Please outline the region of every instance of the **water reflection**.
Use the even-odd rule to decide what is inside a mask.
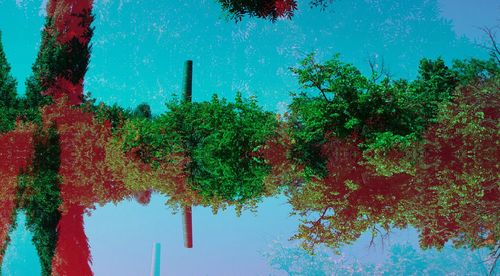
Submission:
[[[261,110],[254,101],[238,98],[232,103],[214,97],[212,101],[203,103],[171,102],[169,111],[157,118],[146,118],[119,110],[119,124],[114,117],[103,118],[110,107],[85,104],[82,109],[71,108],[64,99],[41,109],[42,124],[17,123],[13,129],[0,137],[11,146],[3,148],[4,164],[2,172],[11,183],[3,192],[4,212],[12,212],[16,207],[27,212],[28,228],[34,232],[33,240],[42,260],[42,270],[90,274],[90,251],[83,225],[83,214],[95,206],[134,197],[143,204],[148,204],[152,189],[168,196],[168,205],[176,210],[189,205],[211,207],[214,212],[232,205],[238,211],[255,208],[265,197],[285,193],[294,212],[302,218],[294,238],[310,253],[324,245],[336,250],[354,242],[368,230],[374,237],[392,229],[412,226],[418,230],[420,248],[443,248],[447,242],[468,249],[489,249],[489,267],[481,268],[492,272],[498,256],[499,225],[498,138],[499,103],[497,65],[493,60],[467,62],[465,66],[479,65],[470,72],[460,74],[463,64],[448,68],[438,61],[422,64],[420,78],[411,83],[391,83],[365,79],[348,65],[341,63],[334,65],[354,75],[336,77],[335,81],[356,77],[362,88],[341,83],[333,98],[300,95],[292,105],[290,113],[283,118]],[[403,260],[402,252],[421,258],[415,250],[403,246],[393,248],[391,261]],[[377,102],[378,93],[393,94],[393,101],[405,101],[396,109],[391,109],[391,101]],[[451,79],[439,78],[437,85],[425,79],[429,63],[433,76],[453,74]],[[432,89],[450,82],[447,96],[436,97]],[[2,227],[5,237],[11,226],[11,213],[4,213]],[[378,273],[392,273],[392,265],[383,268],[363,267]],[[421,116],[423,121],[405,118],[408,114]],[[373,108],[352,109],[353,103]],[[412,124],[405,129],[397,126],[406,122]],[[337,114],[344,108],[351,111]]]
[[[388,250],[388,255],[382,263],[368,263],[361,259],[353,259],[343,255],[333,255],[326,249],[319,250],[315,255],[311,255],[301,248],[286,245],[276,242],[265,255],[274,268],[284,272],[288,275],[407,275],[423,274],[428,275],[487,275],[494,260],[488,258],[488,250],[473,251],[458,249],[448,245],[439,251],[434,249],[422,251],[408,243],[394,244]]]
[[[489,250],[490,268],[485,268],[490,274],[500,253],[499,233],[498,126],[500,105],[498,95],[499,52],[494,38],[490,49],[491,59],[458,61],[448,65],[441,59],[422,59],[415,81],[391,79],[376,60],[369,63],[371,71],[364,75],[354,65],[343,62],[339,55],[323,62],[313,54],[306,55],[292,71],[303,90],[293,100],[286,113],[278,115],[263,110],[254,98],[245,99],[238,93],[233,102],[214,95],[210,102],[191,102],[186,99],[169,101],[167,113],[152,117],[149,106],[141,105],[134,111],[95,102],[89,95],[83,95],[83,82],[90,56],[92,1],[79,1],[78,5],[63,1],[49,1],[40,52],[28,81],[26,97],[17,97],[3,49],[0,56],[2,84],[0,143],[0,178],[3,182],[0,191],[0,252],[6,249],[18,210],[26,212],[26,226],[33,234],[33,243],[38,251],[43,275],[92,275],[90,250],[84,227],[84,215],[100,204],[115,203],[132,197],[145,206],[149,203],[153,190],[168,197],[167,206],[188,211],[193,206],[211,207],[215,213],[233,206],[237,212],[255,209],[267,197],[286,194],[293,212],[302,218],[294,237],[310,253],[325,245],[337,250],[356,241],[367,230],[375,237],[393,228],[414,227],[419,231],[420,248],[443,248],[449,241],[458,247]],[[435,18],[435,2],[425,1],[421,8],[409,4],[391,9],[374,5],[360,5],[375,10],[384,23],[352,26],[355,32],[369,31],[372,40],[377,40],[375,29],[384,25],[388,41],[395,40],[389,33],[398,33],[401,40],[414,38],[403,26],[404,20],[425,21],[425,32],[432,30],[443,46],[454,40],[448,26]],[[246,14],[275,19],[281,15],[291,15],[296,5],[280,6],[268,1],[272,5],[263,11],[242,10]],[[420,254],[405,245],[393,249],[393,264],[410,258],[419,259]],[[399,13],[426,8],[433,18],[424,20],[426,16],[404,16]],[[437,43],[415,39],[408,51],[417,51]],[[381,273],[396,273],[389,263],[386,268],[364,268]],[[315,261],[298,248],[300,261]],[[423,269],[422,264],[409,263],[408,271]],[[286,261],[277,257],[270,262],[286,266]],[[186,215],[186,231],[190,231],[190,216]],[[355,8],[357,15],[365,13]]]
[[[13,228],[10,237],[11,241],[4,254],[4,260],[2,264],[2,275],[41,275],[40,264],[36,250],[32,243],[33,236],[26,228],[26,215],[22,212],[18,212],[16,219],[16,225],[14,230]]]

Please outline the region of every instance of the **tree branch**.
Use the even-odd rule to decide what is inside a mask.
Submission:
[[[486,46],[481,46],[484,48],[489,50],[491,55],[495,58],[498,63],[500,63],[500,50],[498,44],[497,46],[496,37],[495,39],[496,34],[494,33],[492,28],[484,27],[480,28],[487,36],[490,41],[491,45],[490,47]]]

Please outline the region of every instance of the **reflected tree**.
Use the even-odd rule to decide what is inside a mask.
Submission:
[[[419,230],[421,248],[442,247],[450,240],[458,247],[499,249],[500,188],[498,178],[499,63],[497,59],[458,61],[449,68],[442,59],[422,59],[416,81],[394,80],[374,74],[365,77],[355,66],[341,61],[339,55],[323,63],[310,54],[293,70],[305,91],[293,99],[289,112],[282,118],[259,107],[255,99],[243,99],[239,93],[233,103],[214,95],[209,102],[170,101],[166,112],[154,118],[148,105],[142,103],[134,112],[115,106],[95,105],[95,101],[83,95],[83,82],[90,55],[90,41],[93,31],[92,1],[53,0],[48,2],[40,52],[33,66],[33,76],[28,79],[26,98],[16,99],[15,84],[3,51],[0,46],[0,178],[3,182],[0,188],[0,240],[0,254],[4,251],[17,207],[26,211],[28,227],[34,234],[33,240],[41,259],[43,275],[91,275],[89,246],[83,227],[83,215],[97,205],[134,197],[147,204],[152,190],[168,196],[173,208],[193,204],[213,207],[214,211],[234,204],[239,212],[244,207],[254,208],[261,198],[284,191],[296,213],[303,216],[302,224],[295,236],[309,252],[321,243],[337,249],[354,241],[368,229],[375,235],[394,227],[414,226]],[[291,17],[296,8],[295,1],[218,1],[237,19],[247,15],[276,20],[281,17]],[[313,1],[312,6],[322,6],[329,1]],[[405,249],[409,255],[394,262],[418,253]],[[400,20],[389,24],[400,28]],[[310,267],[320,274],[321,267]]]

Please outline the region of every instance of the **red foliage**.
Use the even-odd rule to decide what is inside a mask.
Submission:
[[[134,197],[136,200],[136,201],[142,205],[146,205],[150,203],[152,192],[152,190],[147,190],[145,191],[139,192],[134,195]]]
[[[47,5],[47,16],[54,19],[54,24],[57,34],[57,39],[61,44],[65,44],[75,38],[82,44],[86,44],[90,42],[90,37],[88,34],[88,30],[91,22],[90,15],[92,9],[93,1],[91,0],[50,0]]]
[[[72,205],[67,208],[66,212],[63,212],[58,225],[58,239],[54,257],[52,263],[53,275],[68,276],[80,276],[93,275],[90,266],[91,261],[90,250],[87,237],[85,234],[83,223],[83,216],[85,207],[77,205]]]
[[[33,159],[33,136],[30,130],[24,129],[16,129],[16,130],[0,135],[0,222],[0,264],[2,263],[3,251],[8,241],[8,235],[12,222],[14,210],[16,206],[17,177],[20,171],[29,167]]]
[[[83,78],[77,83],[75,84],[68,80],[60,76],[55,78],[54,83],[47,90],[43,92],[44,95],[48,95],[52,96],[55,101],[59,101],[66,97],[68,104],[74,106],[78,105],[82,103],[83,87]]]
[[[42,114],[44,125],[49,126],[54,123],[60,136],[60,166],[59,173],[63,178],[60,189],[60,195],[63,202],[61,209],[64,209],[75,204],[91,208],[97,203],[105,203],[111,201],[117,201],[126,196],[127,192],[122,182],[114,178],[111,172],[105,164],[105,146],[111,135],[111,128],[109,123],[100,124],[93,117],[92,113],[86,113],[81,110],[69,107],[64,99],[45,107]]]
[[[408,195],[404,192],[411,177],[405,174],[397,174],[390,177],[379,176],[370,168],[364,165],[362,152],[359,148],[359,144],[362,142],[356,134],[350,137],[342,139],[331,137],[329,143],[325,144],[322,149],[322,153],[328,158],[327,165],[328,175],[323,181],[329,191],[335,191],[336,196],[329,199],[333,202],[347,200],[348,204],[336,209],[336,215],[343,216],[345,220],[348,218],[357,219],[362,216],[359,212],[361,209],[370,210],[369,214],[374,221],[382,217],[391,218],[396,214],[397,204]],[[356,189],[348,186],[347,181],[350,181],[356,185]]]
[[[31,130],[25,129],[17,129],[4,134],[0,134],[0,173],[18,176],[19,170],[24,168],[28,168],[31,164],[33,157],[33,136]]]
[[[419,167],[416,175],[418,182],[421,186],[418,196],[420,202],[425,208],[420,207],[420,213],[417,218],[417,228],[421,229],[421,243],[424,247],[435,246],[443,246],[449,239],[460,245],[466,244],[472,247],[478,247],[491,243],[491,239],[498,240],[500,236],[500,228],[497,222],[500,208],[500,191],[497,178],[499,149],[498,142],[500,138],[497,121],[500,117],[500,103],[498,89],[493,83],[476,87],[472,85],[460,88],[451,104],[443,111],[444,115],[438,123],[431,125],[425,134],[424,166]]]
[[[297,4],[295,0],[276,0],[275,3],[275,11],[277,15],[277,17],[291,17],[293,14],[294,10],[296,10],[297,6]]]
[[[53,20],[51,25],[46,26],[46,32],[50,35],[55,37],[57,42],[64,46],[64,59],[70,60],[70,68],[62,68],[63,72],[55,72],[57,75],[44,94],[53,96],[54,98],[59,99],[63,96],[68,96],[68,100],[69,104],[74,105],[80,104],[83,97],[83,79],[89,59],[89,45],[92,34],[91,24],[93,19],[91,12],[93,3],[93,0],[50,0],[47,5],[47,16]]]

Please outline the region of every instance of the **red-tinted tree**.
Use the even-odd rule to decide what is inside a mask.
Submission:
[[[32,136],[33,127],[18,125],[15,130],[4,134],[0,134],[0,211],[0,265],[9,239],[8,237],[15,215],[15,210],[17,203],[17,178],[21,171],[27,171],[33,159],[33,134]]]

